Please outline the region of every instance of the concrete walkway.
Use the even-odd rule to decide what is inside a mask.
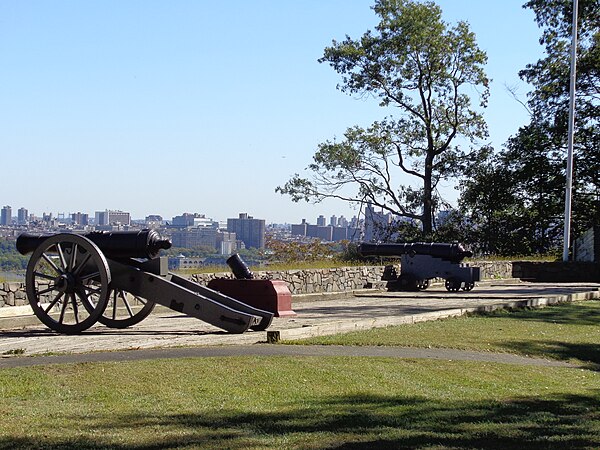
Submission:
[[[353,295],[329,295],[293,297],[293,309],[299,314],[294,318],[275,318],[271,327],[265,332],[249,332],[237,335],[229,334],[196,319],[163,309],[147,318],[138,325],[122,330],[111,329],[98,325],[79,335],[73,336],[61,335],[47,329],[32,316],[20,316],[0,318],[0,355],[20,353],[26,356],[54,354],[65,354],[181,347],[233,345],[239,346],[322,335],[431,320],[461,315],[470,312],[512,307],[543,306],[561,302],[600,298],[600,284],[585,283],[553,284],[514,282],[480,283],[472,292],[449,293],[441,286],[433,286],[426,291],[394,293],[375,291],[362,291]]]

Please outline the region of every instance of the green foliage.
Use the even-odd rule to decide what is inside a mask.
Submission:
[[[600,222],[600,115],[600,5],[597,0],[579,0],[575,132],[573,190],[573,229],[576,236],[589,227]],[[521,77],[534,86],[528,104],[532,111],[531,127],[541,128],[548,137],[540,151],[553,166],[544,173],[553,178],[558,173],[562,174],[562,183],[564,187],[564,167],[553,162],[557,157],[563,160],[568,132],[568,108],[569,100],[572,17],[572,0],[530,0],[525,6],[532,9],[543,32],[540,42],[545,48],[546,56],[520,72]],[[517,138],[529,133],[529,127],[519,130]],[[525,145],[517,145],[516,150],[526,149]],[[556,198],[561,195],[556,191]]]
[[[488,57],[477,46],[474,35],[464,21],[450,27],[441,18],[441,9],[431,2],[421,3],[410,0],[377,0],[373,9],[380,19],[375,31],[368,31],[358,40],[349,37],[326,48],[320,62],[328,62],[343,78],[338,87],[344,93],[377,98],[381,107],[395,106],[399,112],[396,118],[390,116],[367,127],[354,126],[347,129],[342,140],[333,139],[320,144],[309,167],[310,177],[296,175],[276,191],[290,196],[293,201],[320,201],[329,197],[356,203],[369,203],[391,213],[421,222],[424,234],[432,234],[435,208],[441,203],[436,188],[440,181],[457,175],[469,155],[456,144],[457,138],[473,142],[487,136],[486,125],[478,109],[486,107],[489,81],[483,69]],[[477,92],[478,107],[471,106],[471,96]],[[407,178],[415,180],[408,185],[400,184]]]
[[[0,271],[22,271],[26,269],[29,258],[30,257],[21,255],[16,249],[14,240],[0,239]]]
[[[518,254],[529,255],[555,253],[562,245],[568,114],[572,4],[572,0],[531,0],[524,5],[534,11],[537,22],[543,30],[540,42],[545,48],[547,56],[521,70],[520,76],[534,86],[527,105],[531,112],[531,121],[512,137],[498,154],[482,154],[465,173],[460,201],[461,210],[473,226],[474,240],[482,251],[501,255]],[[579,0],[579,39],[578,58],[572,218],[572,233],[575,238],[593,225],[600,223],[600,134],[598,129],[600,113],[600,8],[597,0]]]
[[[333,259],[335,252],[335,244],[331,243],[324,244],[318,239],[313,239],[308,242],[288,241],[282,241],[274,239],[267,239],[266,246],[269,250],[268,263],[285,263],[283,264],[313,262],[328,259]]]
[[[558,199],[562,199],[564,184],[559,175],[559,169],[551,170],[548,164],[548,159],[540,152],[545,142],[541,134],[535,134],[531,129],[531,134],[520,136],[527,139],[528,147],[522,148],[515,144],[517,138],[513,138],[505,151],[495,155],[490,149],[482,151],[480,159],[465,171],[465,177],[460,183],[461,195],[459,202],[460,210],[465,216],[470,229],[468,242],[472,243],[476,252],[485,254],[504,255],[522,255],[545,254],[557,248],[562,230],[560,218],[560,210],[562,206]]]

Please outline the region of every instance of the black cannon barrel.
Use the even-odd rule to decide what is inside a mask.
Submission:
[[[145,229],[140,231],[97,231],[81,234],[83,236],[94,242],[106,257],[112,259],[135,258],[145,258],[152,259],[158,256],[161,249],[168,249],[172,246],[170,239],[162,238],[156,230]],[[42,234],[24,233],[18,236],[16,243],[16,247],[19,252],[24,255],[32,252],[46,239],[53,234]]]
[[[237,253],[236,253],[227,258],[226,262],[231,269],[236,279],[254,279],[254,274],[250,271],[248,267],[245,263]]]
[[[450,261],[455,262],[461,262],[464,258],[472,256],[472,252],[468,251],[459,243],[419,243],[383,243],[379,244],[365,243],[361,243],[358,247],[358,253],[363,256],[399,256],[407,254],[411,255],[428,255]]]

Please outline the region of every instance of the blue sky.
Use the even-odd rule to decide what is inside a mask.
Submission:
[[[0,148],[2,152],[0,204],[26,208],[35,215],[118,209],[131,212],[134,219],[157,213],[168,219],[184,212],[199,212],[220,221],[244,212],[268,222],[297,223],[304,217],[313,224],[319,214],[351,217],[358,212],[337,201],[317,205],[293,203],[273,190],[309,164],[318,143],[342,135],[346,128],[356,124],[366,125],[391,113],[371,100],[353,98],[335,89],[340,77],[327,65],[316,62],[333,39],[356,38],[378,23],[369,0],[299,0],[161,1],[143,0],[65,1],[5,0],[0,3]],[[445,21],[468,20],[481,48],[488,53],[487,74],[493,79],[490,102],[485,114],[490,131],[490,143],[498,148],[528,120],[525,109],[511,97],[505,85],[515,88],[524,99],[529,87],[518,78],[517,72],[543,55],[538,39],[540,33],[529,10],[522,9],[523,0],[439,0]],[[457,196],[450,185],[443,188],[449,199]]]

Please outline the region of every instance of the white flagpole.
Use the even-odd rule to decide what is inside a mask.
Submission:
[[[570,96],[569,111],[568,134],[568,147],[566,177],[565,204],[564,237],[563,258],[565,262],[569,260],[571,217],[572,189],[573,165],[574,120],[575,114],[575,99],[576,77],[577,38],[578,0],[573,0],[572,38],[570,77]]]

